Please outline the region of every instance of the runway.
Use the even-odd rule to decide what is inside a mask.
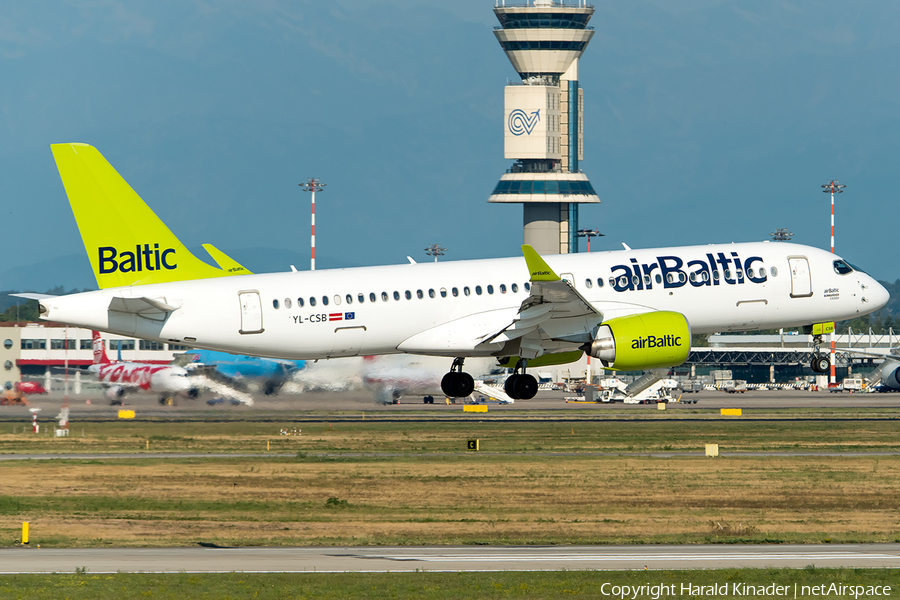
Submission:
[[[82,568],[91,573],[140,572],[166,573],[188,572],[194,573],[239,572],[255,573],[328,572],[501,571],[702,569],[784,567],[801,568],[805,567],[900,568],[900,544],[862,544],[858,545],[782,545],[626,546],[480,547],[363,547],[223,548],[217,547],[163,548],[45,549],[33,548],[0,549],[0,574],[72,572]]]
[[[655,405],[609,404],[567,404],[564,399],[572,393],[541,390],[534,399],[518,401],[511,405],[489,404],[489,418],[501,417],[508,420],[537,418],[564,421],[619,419],[676,419],[717,418],[720,408],[743,408],[745,421],[758,415],[764,418],[840,418],[853,420],[899,418],[900,394],[833,394],[826,391],[769,390],[735,394],[711,391],[682,395],[684,402],[668,404],[664,414],[657,412]],[[116,420],[119,408],[134,410],[138,419],[185,421],[220,421],[282,422],[287,417],[300,421],[315,422],[367,419],[392,420],[471,419],[462,413],[462,406],[442,403],[436,398],[436,404],[423,404],[421,398],[404,396],[396,406],[375,403],[373,392],[362,390],[340,392],[314,392],[274,396],[254,395],[255,406],[206,405],[205,399],[179,399],[177,406],[161,406],[154,394],[138,393],[128,395],[125,406],[113,406],[100,394],[72,395],[69,402],[71,420],[82,422]],[[43,423],[53,419],[63,404],[63,395],[57,391],[50,394],[30,397],[30,406],[0,406],[0,421],[31,421],[30,408],[40,408],[39,421]],[[811,412],[777,415],[771,409],[803,409],[821,408],[827,410],[817,414]],[[858,409],[840,414],[829,413],[827,409]]]

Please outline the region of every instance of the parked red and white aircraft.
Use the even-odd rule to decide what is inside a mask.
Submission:
[[[160,403],[169,403],[176,394],[196,396],[196,388],[193,386],[187,370],[179,366],[129,362],[113,362],[108,358],[103,341],[98,331],[92,331],[93,364],[88,370],[97,375],[99,381],[106,388],[105,395],[115,404],[121,404],[126,392],[139,390],[160,394]]]

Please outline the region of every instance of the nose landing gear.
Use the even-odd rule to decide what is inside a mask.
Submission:
[[[822,374],[830,371],[830,361],[828,357],[820,352],[820,347],[823,340],[821,335],[813,335],[813,344],[814,350],[812,359],[810,365],[811,370],[816,373]]]

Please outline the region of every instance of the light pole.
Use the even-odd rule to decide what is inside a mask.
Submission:
[[[303,191],[308,191],[312,193],[311,198],[312,198],[311,229],[311,270],[315,271],[315,195],[316,191],[322,191],[326,184],[320,182],[319,178],[309,178],[308,182],[299,184]]]
[[[590,229],[579,229],[576,234],[577,237],[587,237],[588,245],[588,253],[592,252],[590,249],[591,237],[602,237],[605,235],[596,230]]]
[[[438,262],[438,256],[444,255],[449,249],[444,248],[439,244],[432,244],[424,249],[427,255],[434,256],[434,262]]]
[[[821,186],[824,193],[830,193],[831,199],[831,252],[834,253],[834,193],[841,193],[846,186],[840,183],[836,180],[832,180]]]
[[[835,193],[842,193],[845,185],[836,180],[832,180],[821,186],[824,193],[830,193],[831,203],[831,252],[834,253],[834,197]],[[830,342],[830,375],[829,388],[836,387],[835,347],[835,332],[832,330]]]
[[[584,228],[585,229],[579,229],[576,234],[577,237],[587,237],[588,254],[591,252],[590,245],[592,237],[601,237],[605,235],[596,230]],[[591,357],[589,353],[587,355],[587,378],[586,385],[592,385]]]
[[[772,237],[773,241],[789,241],[794,234],[783,228],[779,228],[769,234]]]

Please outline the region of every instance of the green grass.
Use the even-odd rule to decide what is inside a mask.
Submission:
[[[543,600],[552,598],[609,599],[612,586],[666,585],[674,587],[676,594],[659,595],[663,588],[657,588],[657,598],[694,598],[683,585],[701,586],[726,585],[729,593],[713,596],[717,598],[743,597],[732,593],[733,585],[769,586],[773,583],[790,588],[789,598],[793,598],[793,587],[837,584],[857,586],[891,586],[890,594],[879,598],[898,598],[897,571],[888,569],[807,569],[731,569],[707,571],[557,571],[535,572],[443,573],[253,574],[101,574],[13,575],[0,578],[0,597],[22,600],[56,599],[65,598],[69,600],[184,599],[274,600],[291,599],[382,599],[386,598],[428,600],[495,599]],[[636,598],[654,598],[649,592]]]
[[[276,423],[115,421],[82,423],[72,422],[69,438],[56,438],[24,432],[21,424],[0,423],[0,453],[34,453],[147,452],[165,452],[189,452],[260,453],[271,452],[306,453],[308,459],[323,453],[403,453],[422,454],[466,451],[466,439],[479,438],[482,452],[601,452],[605,453],[702,451],[706,443],[719,443],[721,451],[900,451],[900,419],[835,421],[802,419],[755,421],[737,419],[725,421],[660,419],[648,422],[631,420],[566,423],[542,420],[515,422],[500,419],[463,421],[379,422],[375,419],[331,423],[305,422],[297,418]],[[302,437],[277,435],[281,427],[303,429]],[[827,414],[838,417],[842,412],[831,411]]]

